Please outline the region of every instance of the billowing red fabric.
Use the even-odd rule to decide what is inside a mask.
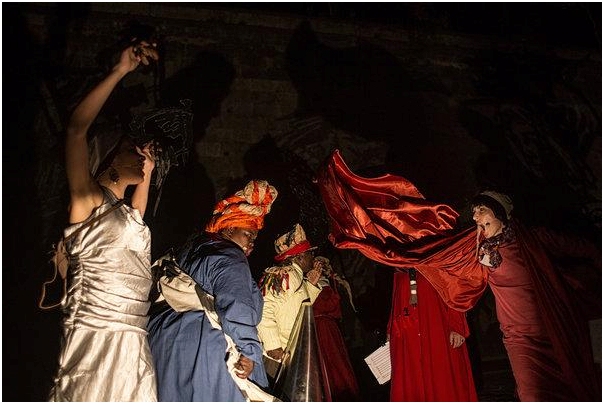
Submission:
[[[321,357],[324,364],[328,388],[330,393],[331,401],[358,401],[360,397],[358,385],[347,351],[346,346],[338,325],[341,318],[340,296],[332,286],[325,286],[322,290],[313,304],[313,309],[315,320],[315,324]]]
[[[465,311],[471,308],[479,299],[487,284],[487,274],[483,267],[473,258],[476,252],[476,233],[473,229],[445,238],[431,237],[451,233],[459,213],[446,204],[437,204],[426,201],[414,185],[404,178],[390,174],[374,178],[364,178],[351,173],[336,149],[325,167],[318,174],[318,185],[330,219],[331,230],[329,238],[335,247],[358,250],[370,259],[392,267],[414,267],[424,275],[437,291],[445,303],[456,310]]]
[[[470,361],[465,343],[457,348],[450,347],[449,338],[450,332],[454,331],[465,337],[470,335],[464,313],[454,310],[445,305],[434,289],[420,274],[416,274],[418,303],[414,306],[409,304],[410,288],[410,280],[407,272],[396,272],[393,281],[393,300],[389,328],[392,375],[390,401],[414,402],[437,401],[478,401],[473,379]]]

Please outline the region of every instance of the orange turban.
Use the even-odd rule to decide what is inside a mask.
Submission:
[[[225,228],[234,227],[248,228],[259,230],[263,227],[265,215],[270,212],[271,207],[278,194],[277,190],[265,180],[252,180],[246,185],[244,189],[239,191],[234,195],[219,202],[214,209],[212,217],[204,230],[211,233],[216,233]]]

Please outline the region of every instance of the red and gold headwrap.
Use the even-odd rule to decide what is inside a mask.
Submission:
[[[239,191],[232,196],[221,201],[215,206],[212,217],[204,230],[211,233],[216,233],[225,228],[234,227],[238,227],[259,230],[263,227],[265,215],[270,212],[271,207],[278,194],[277,190],[265,180],[252,180],[246,185],[244,189]]]
[[[309,250],[314,250],[318,247],[314,247],[307,241],[305,232],[300,224],[295,224],[294,228],[290,231],[279,237],[274,243],[277,254],[274,258],[277,263],[283,262],[286,259],[305,252]]]

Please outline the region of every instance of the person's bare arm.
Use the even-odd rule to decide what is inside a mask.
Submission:
[[[93,209],[102,203],[102,194],[100,189],[89,170],[89,161],[87,135],[89,129],[115,87],[124,76],[135,69],[141,62],[148,64],[148,58],[156,58],[157,53],[153,50],[142,53],[137,56],[134,51],[134,46],[130,46],[122,52],[119,62],[115,65],[110,73],[91,91],[85,97],[75,109],[70,119],[66,132],[66,171],[70,195],[69,219],[71,223],[79,222],[89,217]],[[145,42],[138,46],[144,46]]]

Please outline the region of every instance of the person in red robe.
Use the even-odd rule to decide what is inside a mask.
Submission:
[[[477,401],[471,366],[465,342],[470,333],[464,313],[448,308],[427,280],[413,269],[395,271],[393,282],[393,297],[391,315],[388,327],[389,333],[391,364],[391,379],[390,402],[415,402],[438,401],[460,402]]]
[[[339,326],[342,316],[340,295],[338,291],[338,285],[342,285],[348,293],[351,302],[350,288],[347,282],[334,272],[327,258],[319,256],[314,259],[319,262],[322,269],[322,276],[318,282],[323,288],[313,304],[314,319],[324,375],[324,386],[326,401],[360,401],[360,396],[359,388]]]
[[[474,306],[489,283],[494,293],[498,318],[516,382],[518,395],[521,401],[601,401],[601,385],[595,368],[585,313],[578,302],[577,292],[586,286],[575,280],[569,283],[569,277],[561,272],[562,264],[579,263],[601,270],[601,254],[595,246],[583,240],[560,236],[544,229],[530,229],[511,217],[512,202],[505,195],[494,192],[485,192],[473,205],[476,227],[460,231],[454,229],[458,213],[447,205],[428,202],[409,180],[390,174],[374,178],[359,177],[350,171],[336,150],[318,175],[318,183],[331,223],[330,241],[337,247],[357,249],[369,258],[391,267],[414,267],[426,278],[449,307],[463,312]]]

